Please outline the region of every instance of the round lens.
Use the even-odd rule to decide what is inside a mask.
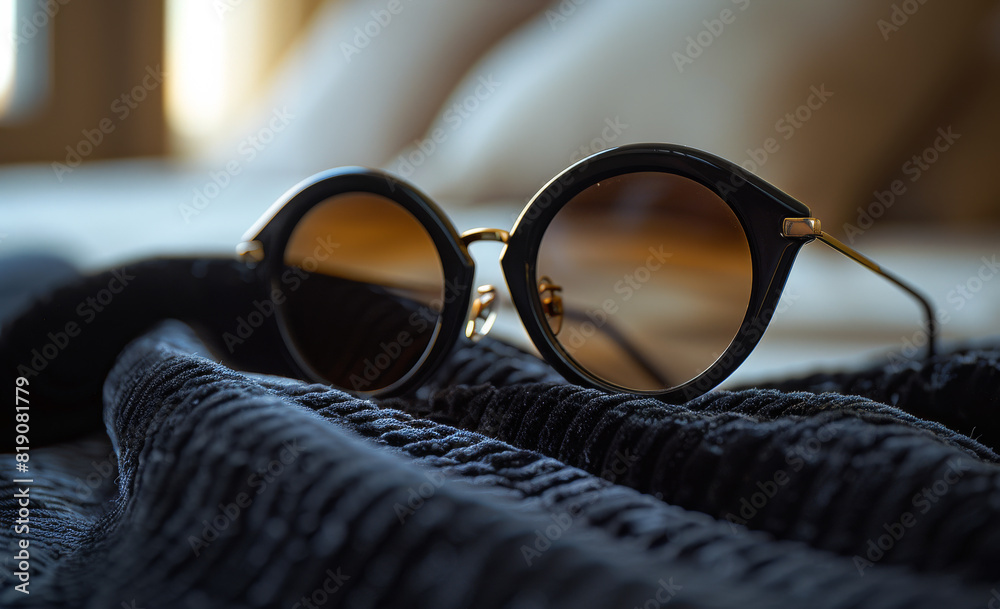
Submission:
[[[284,252],[284,267],[278,281],[286,300],[282,308],[284,329],[297,350],[300,363],[312,370],[315,375],[339,387],[368,392],[387,388],[406,378],[426,358],[438,330],[443,307],[444,277],[441,260],[431,236],[416,217],[393,200],[370,193],[347,193],[328,198],[312,208],[295,226]]]
[[[725,352],[737,334],[747,311],[752,285],[752,261],[746,234],[734,212],[718,195],[696,181],[664,172],[637,172],[612,177],[589,186],[560,209],[546,229],[538,251],[536,274],[541,305],[557,343],[579,366],[603,381],[635,392],[661,391],[684,384],[708,369]]]

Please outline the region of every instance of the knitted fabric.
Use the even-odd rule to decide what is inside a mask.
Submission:
[[[186,325],[168,321],[127,345],[105,378],[99,405],[105,431],[31,452],[31,528],[27,536],[14,533],[19,487],[7,475],[0,483],[0,542],[7,551],[0,567],[0,607],[663,607],[984,607],[1000,597],[1000,469],[996,449],[997,350],[948,353],[899,371],[883,365],[859,372],[791,379],[763,388],[713,392],[683,405],[568,386],[540,360],[494,340],[460,344],[432,381],[411,397],[374,401],[289,378],[241,373],[215,362]],[[25,536],[31,543],[30,595],[18,593],[14,542]]]

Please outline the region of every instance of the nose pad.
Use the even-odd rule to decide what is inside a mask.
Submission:
[[[538,290],[542,308],[551,329],[554,335],[558,335],[561,329],[564,310],[562,300],[559,293],[562,289],[562,287],[553,283],[549,277],[544,276],[539,279]]]
[[[493,307],[496,296],[496,288],[490,284],[477,287],[477,297],[473,300],[470,313],[465,332],[467,337],[476,342],[488,333],[494,324],[497,314]]]

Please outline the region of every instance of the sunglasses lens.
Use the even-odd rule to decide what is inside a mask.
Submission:
[[[443,305],[444,279],[440,255],[431,237],[418,219],[396,202],[372,193],[347,193],[328,198],[311,209],[294,228],[284,252],[284,268],[279,281],[286,300],[282,309],[285,332],[297,350],[300,363],[333,385],[357,391],[377,391],[394,385],[415,370],[430,350],[438,330]]]
[[[570,200],[555,216],[543,235],[537,258],[538,292],[550,327],[562,349],[581,367],[604,381],[632,391],[661,391],[686,383],[711,367],[737,334],[748,308],[752,279],[751,255],[746,235],[733,210],[712,190],[690,179],[662,172],[638,172],[616,176],[592,185]]]

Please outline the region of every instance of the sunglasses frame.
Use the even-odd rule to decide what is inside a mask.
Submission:
[[[512,301],[532,342],[545,360],[568,381],[607,390],[649,396],[672,402],[688,401],[717,386],[742,364],[760,340],[773,315],[797,253],[803,245],[817,239],[889,279],[920,300],[928,314],[929,353],[933,352],[934,325],[929,304],[919,293],[871,261],[825,233],[805,205],[732,162],[699,150],[673,144],[633,144],[605,150],[579,161],[553,178],[528,201],[510,232],[498,229],[476,229],[460,235],[436,204],[413,186],[382,171],[357,167],[338,168],[315,175],[295,186],[273,205],[247,233],[236,252],[257,268],[260,278],[273,289],[281,289],[279,278],[283,270],[283,253],[295,226],[311,208],[334,195],[360,191],[383,196],[400,204],[424,226],[439,252],[444,275],[445,301],[438,328],[423,359],[413,370],[395,383],[375,391],[355,393],[382,396],[402,394],[426,381],[457,343],[467,322],[474,287],[474,264],[467,247],[479,239],[505,242],[500,262]],[[726,350],[703,373],[675,387],[657,391],[638,391],[611,383],[585,370],[565,351],[548,325],[538,290],[537,256],[544,232],[557,213],[579,193],[601,180],[636,172],[664,172],[693,180],[715,193],[732,211],[743,229],[751,255],[751,288],[744,319]],[[296,352],[284,321],[283,307],[277,308],[286,361],[306,377],[326,383]]]
[[[525,207],[510,234],[501,262],[512,298],[531,339],[546,361],[569,381],[597,386],[607,390],[652,396],[667,401],[686,401],[704,393],[719,384],[741,365],[759,341],[776,307],[797,252],[808,240],[784,237],[781,228],[785,219],[811,216],[806,206],[728,161],[696,149],[666,144],[634,144],[606,150],[587,158],[563,171],[542,188]],[[667,390],[641,392],[613,384],[582,369],[557,341],[547,322],[536,289],[538,279],[535,266],[542,237],[550,222],[564,206],[581,192],[601,180],[635,172],[665,172],[692,180],[709,189],[728,205],[742,226],[750,250],[752,274],[750,295],[740,328],[726,349],[710,367],[694,378]]]
[[[331,197],[352,192],[363,192],[382,196],[399,204],[416,218],[432,239],[441,260],[444,285],[443,305],[438,325],[423,358],[411,371],[396,382],[374,391],[353,391],[361,395],[386,396],[402,394],[424,383],[444,360],[461,334],[466,323],[467,306],[471,299],[475,269],[474,262],[460,236],[445,215],[433,201],[408,183],[380,171],[361,167],[343,167],[322,172],[304,180],[285,193],[247,233],[237,253],[255,263],[259,278],[271,290],[288,291],[281,278],[284,271],[283,254],[294,229],[301,220],[313,207]],[[282,353],[286,362],[303,377],[329,385],[294,348],[295,343],[286,323],[286,306],[279,304],[275,315],[282,340]]]

